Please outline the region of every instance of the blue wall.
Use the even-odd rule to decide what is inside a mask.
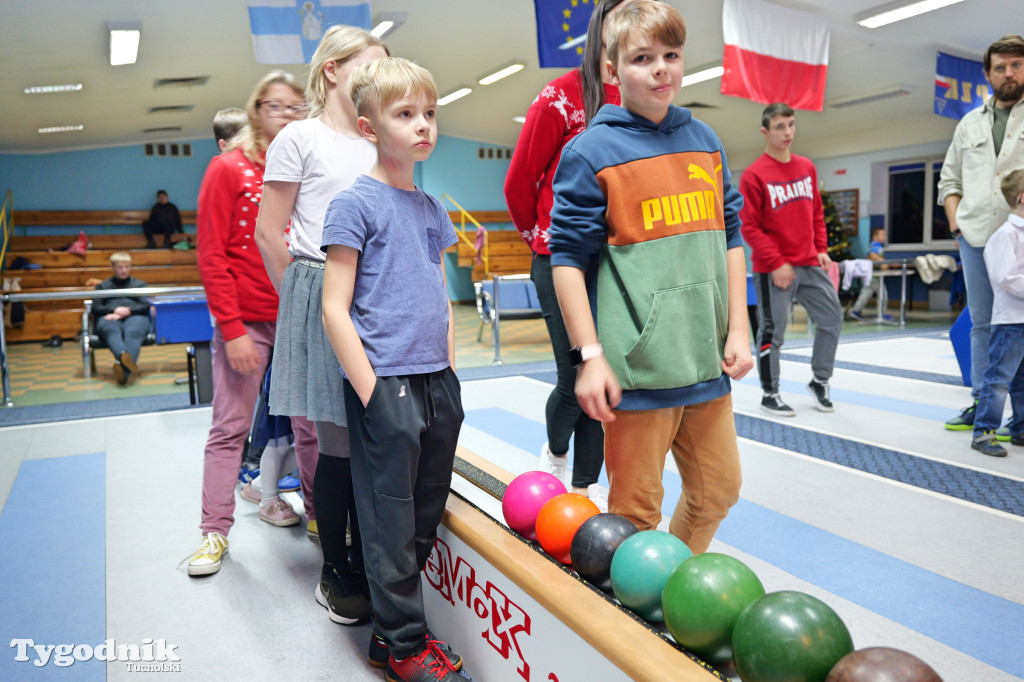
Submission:
[[[170,200],[183,210],[194,210],[201,180],[208,162],[218,151],[212,138],[188,141],[192,146],[192,157],[144,156],[144,145],[138,145],[42,154],[0,154],[0,192],[10,189],[13,193],[15,210],[147,210],[155,201],[155,193],[159,188],[169,192]]]

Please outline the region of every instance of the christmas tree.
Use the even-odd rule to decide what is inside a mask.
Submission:
[[[848,238],[838,214],[836,207],[830,195],[822,190],[821,195],[823,205],[827,236],[828,254],[833,261],[841,261],[853,258],[851,253]]]

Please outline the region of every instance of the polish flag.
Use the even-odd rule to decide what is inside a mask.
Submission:
[[[819,111],[823,110],[830,33],[827,20],[817,15],[782,7],[758,0],[724,0],[723,15],[724,43],[722,94],[741,97],[765,104],[785,102],[795,109]]]

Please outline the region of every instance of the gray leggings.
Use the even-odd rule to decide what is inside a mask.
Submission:
[[[319,452],[323,455],[344,458],[350,458],[350,448],[348,430],[347,426],[340,426],[330,421],[314,421],[318,440]]]
[[[758,368],[763,391],[767,394],[778,393],[780,371],[779,352],[784,340],[789,312],[794,299],[803,306],[816,326],[811,362],[814,378],[820,382],[827,382],[832,375],[839,335],[842,327],[842,310],[835,287],[830,277],[822,268],[815,266],[795,267],[795,278],[788,288],[780,289],[772,282],[771,273],[754,273],[758,302],[758,310],[761,320],[757,338],[758,350]]]

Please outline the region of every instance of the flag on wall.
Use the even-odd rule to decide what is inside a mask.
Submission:
[[[724,49],[721,93],[744,98],[765,104],[784,102],[796,109],[822,111],[827,71],[830,33],[827,20],[816,15],[782,7],[758,0],[725,0],[723,9]]]
[[[552,67],[573,68],[582,65],[582,54],[590,18],[597,0],[534,0],[536,17],[539,64],[541,68]]]
[[[937,51],[934,113],[958,120],[971,110],[983,104],[991,93],[984,72],[983,62],[963,59]]]
[[[303,64],[309,61],[316,49],[323,33],[331,26],[339,24],[356,26],[367,29],[371,27],[370,6],[368,0],[250,0],[248,8],[256,63],[266,64]]]

